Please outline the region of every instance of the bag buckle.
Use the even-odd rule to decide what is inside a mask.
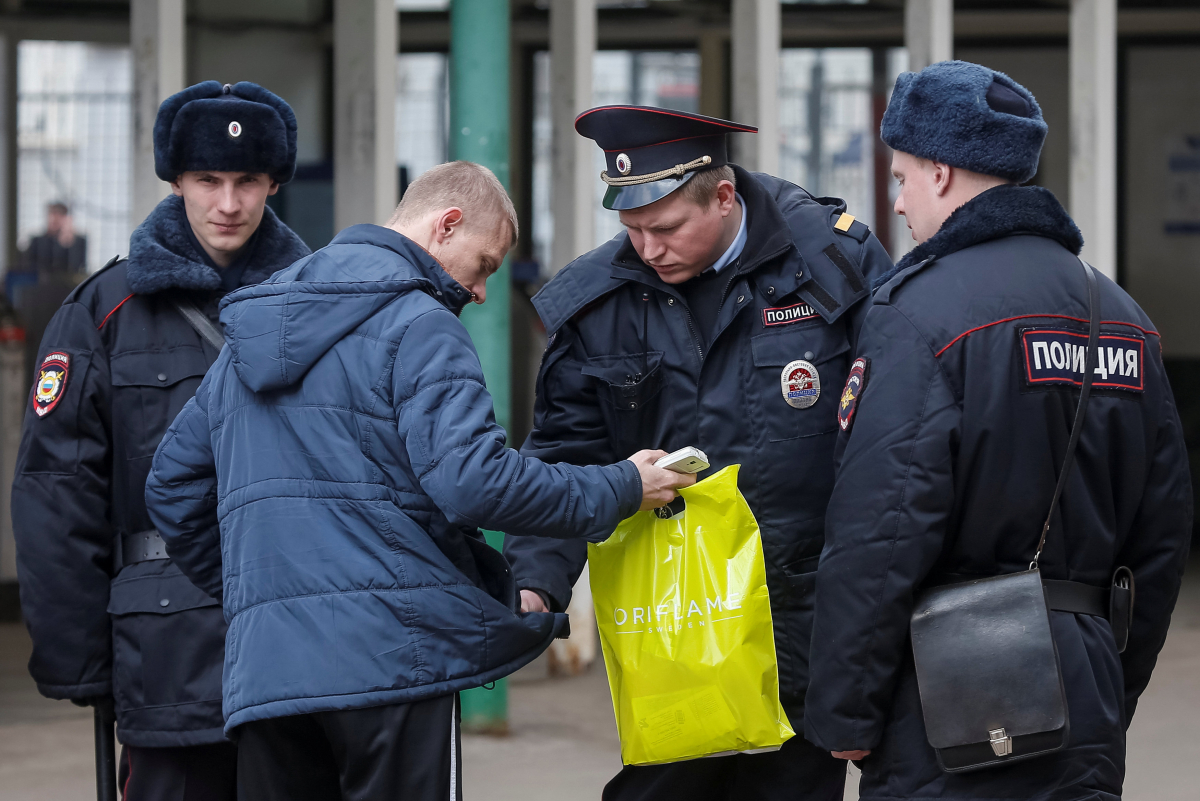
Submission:
[[[1012,738],[1006,734],[1005,728],[997,728],[989,731],[990,744],[996,756],[1006,756],[1012,754]]]

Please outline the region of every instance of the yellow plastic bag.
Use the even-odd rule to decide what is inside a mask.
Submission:
[[[607,541],[589,546],[591,586],[625,765],[665,763],[718,754],[775,750],[795,734],[779,701],[778,669],[759,527],[737,486],[738,468],[735,464],[683,491],[685,511],[667,520],[652,511],[640,512],[622,522]]]

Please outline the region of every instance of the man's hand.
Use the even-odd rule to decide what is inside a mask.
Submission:
[[[644,450],[636,453],[628,459],[637,467],[641,479],[643,494],[640,510],[650,510],[666,505],[675,499],[678,488],[694,485],[696,478],[694,474],[682,474],[654,466],[654,462],[668,455],[664,450]]]
[[[844,760],[857,761],[861,760],[870,755],[871,751],[869,750],[857,750],[853,751],[835,751],[830,754],[835,758]]]
[[[540,594],[532,590],[523,589],[520,591],[521,609],[521,613],[536,612],[549,612]]]

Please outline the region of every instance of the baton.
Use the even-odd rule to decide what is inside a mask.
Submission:
[[[115,754],[115,735],[114,731],[115,717],[114,702],[111,697],[104,697],[96,700],[94,707],[95,751],[97,790],[97,801],[117,801],[117,784]]]

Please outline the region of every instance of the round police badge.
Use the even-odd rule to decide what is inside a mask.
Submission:
[[[239,138],[243,129],[239,122],[235,121],[230,121],[228,128],[228,133],[233,138]]]
[[[789,406],[799,409],[807,409],[816,404],[819,398],[821,389],[819,373],[811,362],[804,360],[794,360],[784,367],[781,376],[781,386],[783,397]]]
[[[628,154],[622,153],[616,156],[615,165],[619,173],[624,176],[629,174],[632,168],[632,164]]]
[[[38,417],[43,417],[51,412],[57,405],[61,399],[66,385],[69,367],[69,355],[63,352],[52,352],[45,357],[42,363],[34,393],[33,402],[33,408]]]

